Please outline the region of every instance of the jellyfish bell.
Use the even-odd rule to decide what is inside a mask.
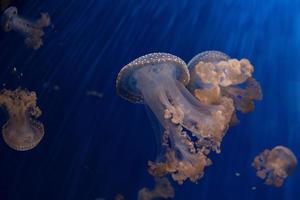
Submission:
[[[246,59],[236,60],[238,59],[232,59],[227,55],[218,51],[206,51],[197,55],[189,62],[188,67],[190,72],[191,78],[188,88],[197,99],[206,104],[219,104],[223,97],[227,97],[232,99],[236,110],[246,113],[252,111],[254,108],[253,100],[260,100],[262,97],[261,89],[259,84],[252,76],[254,69],[250,62]]]
[[[287,173],[287,175],[291,175],[294,171],[296,168],[298,161],[297,163],[297,159],[293,152],[289,149],[283,146],[276,146],[272,151],[272,157],[275,157],[273,165],[274,167],[274,165],[282,169],[283,167]]]
[[[7,111],[9,116],[8,120],[2,128],[2,132],[3,138],[6,144],[13,149],[19,151],[24,151],[29,150],[37,146],[40,142],[44,135],[44,129],[43,124],[38,121],[34,119],[41,115],[41,111],[36,105],[36,96],[35,92],[30,92],[26,90],[17,89],[13,91],[3,89],[0,94],[0,105],[4,107]]]
[[[142,90],[141,86],[138,83],[138,74],[144,72],[148,72],[153,78],[159,75],[162,70],[165,73],[169,73],[169,75],[176,79],[185,85],[189,82],[189,73],[186,66],[185,62],[179,58],[173,55],[166,53],[152,53],[138,58],[128,64],[119,72],[116,83],[117,93],[123,98],[133,103],[144,103],[144,98],[141,90]]]
[[[13,149],[19,151],[26,151],[32,149],[38,145],[43,137],[44,133],[44,129],[42,124],[36,121],[26,122],[29,123],[23,126],[19,127],[19,125],[14,122],[10,121],[9,121],[3,126],[2,130],[3,134],[3,138],[6,144]]]
[[[188,64],[188,68],[190,72],[193,72],[195,71],[195,67],[196,67],[198,63],[203,62],[207,63],[211,63],[215,64],[222,61],[226,61],[230,59],[231,58],[227,55],[221,52],[217,51],[206,51],[199,54],[192,58],[190,62]],[[196,73],[190,73],[191,79],[191,80],[188,86],[191,90],[192,89],[198,88],[201,83],[201,81],[196,75]]]
[[[234,110],[231,99],[223,99],[223,103],[219,105],[205,105],[198,101],[185,87],[189,81],[189,75],[187,65],[179,58],[173,55],[165,53],[153,53],[141,57],[133,61],[127,65],[119,72],[116,83],[117,92],[120,96],[129,101],[135,103],[143,103],[149,107],[165,130],[162,137],[162,144],[167,147],[164,161],[156,163],[150,162],[149,167],[150,173],[155,176],[162,176],[169,173],[172,174],[173,179],[181,183],[188,178],[193,181],[195,181],[202,177],[204,167],[209,165],[210,163],[205,154],[211,150],[219,152],[220,143],[227,129],[232,114]]]
[[[239,61],[235,59],[230,59],[230,57],[225,54],[221,52],[215,51],[207,51],[209,52],[204,52],[197,55],[189,62],[188,67],[192,75],[193,74],[195,79],[199,79],[198,82],[200,83],[214,85],[219,85],[225,87],[230,85],[234,85],[242,83],[246,80],[251,76],[253,71],[253,67],[248,60],[244,59]],[[195,84],[195,82],[191,80],[190,85]]]
[[[277,187],[281,187],[284,182],[285,179],[293,173],[297,166],[297,159],[293,152],[289,149],[283,146],[277,146],[271,150],[267,149],[257,156],[255,158],[252,164],[252,165],[257,171],[256,175],[260,178],[265,180],[266,185],[271,185]]]

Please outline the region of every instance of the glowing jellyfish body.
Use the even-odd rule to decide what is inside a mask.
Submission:
[[[4,12],[2,16],[2,23],[3,29],[7,32],[13,30],[17,32],[22,34],[25,38],[25,44],[29,47],[35,49],[36,49],[40,48],[43,44],[42,37],[44,34],[43,28],[49,26],[50,24],[50,18],[48,14],[46,13],[41,13],[41,18],[34,22],[31,21],[23,18],[18,15],[18,11],[16,7],[8,7]]]
[[[24,151],[29,150],[33,148],[40,142],[43,137],[44,133],[44,129],[43,124],[32,118],[38,118],[41,114],[41,110],[37,107],[36,102],[37,98],[35,92],[30,92],[26,90],[17,89],[13,91],[3,89],[0,94],[0,105],[6,108],[9,118],[5,125],[2,128],[2,132],[4,140],[8,146],[16,150],[20,151]]]
[[[219,104],[224,97],[230,98],[233,100],[235,109],[244,113],[251,112],[254,108],[253,100],[259,100],[263,97],[259,83],[255,79],[251,77],[254,69],[250,62],[246,59],[236,60],[238,59],[230,59],[230,57],[223,53],[218,51],[207,51],[197,55],[189,62],[188,67],[190,72],[191,78],[190,84],[188,86],[189,89],[198,100],[206,104]]]
[[[149,188],[143,188],[140,190],[139,191],[138,196],[138,200],[148,200],[159,199],[157,198],[163,199],[174,198],[175,194],[175,192],[171,184],[167,178],[162,178],[160,179],[156,179],[156,184],[154,189],[152,190],[147,189]]]
[[[149,162],[149,171],[152,175],[160,177],[170,173],[174,180],[181,184],[188,178],[192,181],[196,181],[203,176],[203,171],[205,167],[211,164],[210,160],[206,157],[210,150],[219,151],[220,142],[227,128],[232,114],[234,110],[231,99],[224,99],[221,105],[207,105],[203,104],[193,97],[184,86],[188,84],[189,80],[189,75],[187,67],[184,61],[174,55],[163,53],[153,53],[141,57],[133,61],[124,67],[119,73],[116,84],[118,94],[127,100],[134,103],[143,103],[150,107],[164,129],[162,140],[162,145],[166,148],[165,158],[159,162]]]
[[[264,179],[266,184],[268,185],[272,185],[276,187],[280,187],[288,176],[292,174],[292,173],[295,169],[297,165],[297,160],[295,156],[292,151],[285,147],[281,146],[277,146],[271,150],[265,149],[260,155],[256,156],[252,164],[252,165],[257,171],[256,175],[262,179]]]

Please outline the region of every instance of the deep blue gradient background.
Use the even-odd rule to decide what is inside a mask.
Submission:
[[[6,83],[6,88],[14,89],[18,86],[36,91],[38,95],[38,103],[43,112],[41,119],[45,127],[45,137],[35,149],[25,152],[17,152],[6,146],[1,138],[0,143],[0,200],[93,200],[97,198],[112,199],[117,193],[121,193],[128,199],[135,199],[140,188],[153,185],[153,179],[147,172],[147,161],[155,159],[158,154],[154,132],[144,106],[131,104],[118,97],[115,92],[115,78],[122,67],[135,58],[151,52],[169,52],[182,58],[187,62],[198,53],[207,50],[220,50],[235,58],[248,58],[255,67],[254,77],[261,82],[264,94],[264,100],[257,103],[255,112],[239,117],[241,122],[229,130],[222,144],[222,154],[212,156],[213,165],[207,169],[204,178],[197,184],[187,182],[180,187],[173,183],[176,190],[176,199],[201,200],[300,200],[300,169],[287,179],[283,188],[273,188],[265,185],[256,177],[251,165],[253,158],[264,149],[280,145],[288,146],[300,159],[300,68],[300,1],[254,0],[228,0],[224,1],[200,0],[175,0],[171,1],[151,0],[59,0],[27,0],[18,5],[20,15],[35,19],[41,11],[48,11],[55,27],[47,29],[43,47],[36,51],[26,48],[22,37],[14,33],[0,33],[0,84]],[[87,90],[97,90],[105,95],[101,99],[85,95]],[[10,72],[14,66],[25,75],[20,80]],[[1,112],[1,125],[5,123],[7,117],[5,112]],[[58,91],[51,89],[55,84],[61,87]],[[235,176],[235,172],[240,172],[240,177]],[[256,191],[250,190],[253,186],[257,187]],[[45,82],[51,87],[44,88]]]

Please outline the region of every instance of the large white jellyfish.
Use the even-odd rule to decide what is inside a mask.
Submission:
[[[35,49],[36,49],[40,48],[43,44],[42,37],[44,34],[43,28],[49,26],[50,24],[50,18],[48,13],[41,13],[41,18],[34,22],[23,18],[18,15],[18,11],[16,7],[8,7],[4,12],[1,20],[3,29],[7,32],[13,30],[21,34],[25,37],[25,44],[29,47]]]
[[[264,179],[266,184],[268,185],[272,185],[276,187],[280,187],[288,176],[292,174],[295,169],[297,165],[297,161],[296,157],[291,150],[283,146],[277,146],[271,150],[267,149],[257,156],[255,158],[252,164],[252,165],[257,171],[256,175],[262,179]]]
[[[246,59],[236,60],[238,59],[232,59],[227,55],[218,51],[206,51],[197,55],[189,62],[188,66],[191,76],[191,80],[188,87],[192,94],[201,102],[208,105],[213,105],[218,104],[225,98],[230,98],[233,100],[235,109],[244,113],[251,112],[254,108],[253,100],[262,100],[262,92],[259,84],[252,76],[254,69],[250,62]],[[232,119],[233,124],[237,119],[235,113]]]
[[[205,167],[212,163],[206,156],[211,150],[219,152],[221,141],[228,127],[232,114],[234,111],[233,103],[231,98],[222,98],[218,105],[207,105],[197,100],[185,87],[189,82],[189,74],[186,63],[179,58],[173,55],[165,53],[153,53],[141,57],[133,61],[127,65],[119,72],[116,83],[117,92],[120,96],[129,101],[135,103],[142,103],[149,107],[155,115],[164,129],[161,142],[165,149],[165,153],[164,158],[155,162],[149,162],[149,173],[157,177],[161,177],[170,173],[174,180],[181,184],[187,179],[195,182],[203,176]]]

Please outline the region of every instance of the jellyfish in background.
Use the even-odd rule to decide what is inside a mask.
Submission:
[[[23,18],[18,15],[18,11],[16,7],[8,7],[4,12],[2,16],[2,23],[3,29],[7,32],[13,30],[17,32],[22,34],[25,38],[25,44],[30,48],[36,49],[40,48],[43,44],[42,37],[44,34],[43,28],[49,26],[50,24],[50,18],[48,13],[41,13],[41,18],[34,22]]]
[[[44,129],[43,124],[34,119],[41,115],[41,110],[37,107],[36,102],[37,98],[35,92],[31,92],[26,90],[22,90],[18,88],[17,90],[12,91],[4,89],[0,93],[0,105],[6,108],[9,118],[5,125],[2,128],[3,138],[7,145],[13,149],[19,151],[24,151],[29,150],[33,148],[40,142],[44,135]]]
[[[231,59],[224,53],[217,51],[207,51],[197,55],[189,62],[188,66],[191,76],[191,80],[188,87],[192,94],[201,102],[208,105],[218,104],[223,101],[224,98],[229,98],[233,100],[235,109],[244,113],[248,113],[254,109],[254,105],[253,100],[262,100],[262,92],[259,84],[252,76],[254,69],[250,62],[246,59],[236,60],[238,59]],[[233,121],[238,121],[234,112]]]
[[[175,194],[174,190],[171,184],[167,178],[163,178],[159,179],[155,179],[156,183],[154,190],[151,191],[147,188],[143,188],[139,191],[138,196],[138,200],[151,200],[161,198],[163,199],[174,198]]]
[[[119,72],[116,83],[117,92],[120,96],[129,101],[135,103],[142,103],[148,106],[152,110],[164,129],[161,140],[165,150],[164,158],[155,162],[149,162],[149,170],[150,174],[156,177],[161,177],[170,173],[174,180],[181,184],[187,179],[195,182],[203,176],[205,167],[211,164],[211,161],[207,158],[207,154],[212,150],[218,152],[222,138],[228,127],[234,108],[231,98],[223,98],[218,105],[207,105],[197,100],[185,87],[189,82],[189,74],[186,63],[174,55],[163,53],[153,53],[141,57],[133,61],[127,65]]]
[[[292,151],[287,148],[283,146],[277,146],[271,150],[267,149],[263,151],[260,155],[256,156],[252,164],[252,165],[257,171],[256,175],[262,179],[264,179],[266,184],[268,185],[272,185],[276,187],[281,187],[284,181],[295,169],[297,165],[297,160],[295,156]]]

